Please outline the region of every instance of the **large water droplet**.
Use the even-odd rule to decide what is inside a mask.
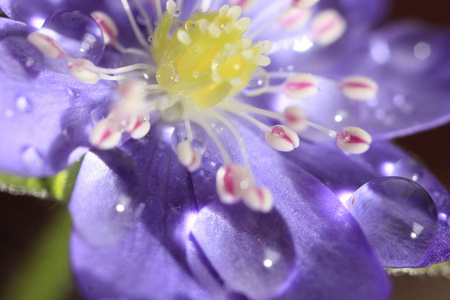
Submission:
[[[269,85],[270,80],[269,80],[267,72],[262,68],[257,68],[250,79],[248,85],[242,91],[243,94],[247,96],[255,96],[260,95],[266,91]]]
[[[426,70],[436,62],[436,58],[439,54],[434,46],[435,42],[430,36],[430,35],[416,28],[409,27],[402,30],[389,30],[383,35],[372,40],[371,49],[373,59],[380,63],[388,63],[398,70],[408,72],[418,72]]]
[[[90,244],[94,246],[101,247],[115,244],[117,242],[132,228],[137,224],[145,207],[143,203],[134,202],[131,198],[123,194],[122,196],[106,199],[101,204],[101,212],[97,212],[97,208],[93,207],[91,211],[95,212],[92,215],[88,213],[81,217],[77,217],[73,220],[75,228],[78,234]]]
[[[44,165],[44,161],[42,156],[38,150],[34,147],[28,146],[30,147],[26,147],[22,153],[22,157],[23,161],[29,169],[33,170],[42,168]]]
[[[82,58],[90,60],[96,64],[103,56],[105,45],[101,29],[95,20],[89,15],[80,11],[70,11],[62,9],[55,12],[46,20],[41,30],[45,34],[51,37],[58,42],[68,55],[77,58]]]
[[[379,257],[383,265],[389,267],[411,267],[418,266],[425,258],[426,252],[434,235],[437,223],[437,212],[434,202],[426,191],[413,181],[399,177],[385,177],[370,181],[358,189],[347,202],[348,209],[359,223],[369,242]]]
[[[178,81],[178,73],[175,67],[169,64],[164,64],[157,69],[156,75],[156,79],[159,85],[165,88],[169,88],[175,85]]]
[[[212,204],[201,210],[193,227],[193,234],[214,268],[228,287],[239,292],[245,292],[247,297],[253,299],[269,299],[276,295],[283,287],[292,273],[295,261],[295,251],[290,231],[279,214],[273,211],[269,214],[257,214],[242,207],[232,206],[234,207]]]

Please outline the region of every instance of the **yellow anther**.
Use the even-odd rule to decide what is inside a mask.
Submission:
[[[186,98],[185,104],[204,108],[214,105],[238,92],[247,86],[252,74],[259,65],[267,65],[270,60],[262,54],[268,51],[268,43],[260,43],[252,44],[251,40],[242,37],[250,25],[250,19],[246,18],[239,19],[242,8],[225,5],[218,12],[198,13],[194,15],[172,35],[168,34],[174,22],[174,16],[166,13],[156,28],[152,45],[152,53],[158,66],[156,78],[159,85],[169,93]]]

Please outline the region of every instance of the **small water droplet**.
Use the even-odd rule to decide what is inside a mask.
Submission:
[[[263,94],[268,89],[270,81],[267,72],[262,68],[257,68],[250,79],[248,84],[242,91],[243,94],[247,96],[255,96]]]
[[[90,60],[95,63],[99,62],[103,55],[105,46],[102,31],[98,24],[90,15],[80,11],[72,11],[63,9],[55,12],[48,18],[46,20],[41,30],[41,32],[49,36],[59,43],[64,50],[71,56],[77,58],[82,58]]]
[[[38,150],[34,147],[30,146],[26,147],[22,153],[22,157],[23,161],[29,169],[39,169],[43,167],[44,165],[44,161],[42,156]]]
[[[181,10],[180,9],[176,9],[174,13],[175,18],[176,17],[179,17],[181,14]]]
[[[28,113],[32,111],[32,106],[30,101],[25,96],[21,95],[20,96],[16,98],[16,109],[20,112],[24,113]]]
[[[80,95],[80,91],[77,89],[72,88],[68,87],[67,88],[67,92],[71,98],[78,98]]]
[[[381,260],[383,265],[390,267],[415,266],[420,264],[424,259],[435,232],[437,221],[437,213],[435,205],[428,193],[421,187],[412,181],[399,177],[386,177],[373,180],[358,189],[347,203],[348,209],[359,223],[369,242]]]
[[[206,149],[206,141],[208,137],[204,129],[199,125],[197,123],[191,122],[191,127],[193,138],[191,145],[195,151],[201,155],[203,155]],[[174,129],[171,139],[171,143],[172,149],[176,152],[177,147],[179,143],[183,141],[188,139],[188,135],[187,130],[184,124],[180,124]]]

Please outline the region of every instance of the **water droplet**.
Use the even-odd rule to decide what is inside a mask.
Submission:
[[[437,223],[437,213],[435,205],[428,193],[422,187],[407,179],[399,177],[385,177],[370,181],[358,189],[347,202],[348,209],[359,223],[369,242],[379,257],[383,265],[390,267],[417,266],[424,260],[427,250],[434,235]]]
[[[372,42],[371,52],[375,60],[380,63],[388,63],[397,69],[406,72],[421,72],[431,67],[436,61],[436,56],[439,56],[439,53],[435,53],[434,42],[431,36],[419,28],[410,27],[403,30],[391,30],[379,37],[375,38]]]
[[[407,99],[404,95],[398,94],[393,97],[393,102],[396,107],[402,112],[406,114],[411,114],[413,111],[414,113],[414,103]]]
[[[137,224],[139,219],[141,216],[145,206],[142,202],[134,202],[131,198],[126,195],[120,195],[118,198],[114,197],[114,199],[106,199],[102,204],[101,212],[97,212],[93,209],[93,215],[86,216],[87,219],[81,219],[74,218],[74,223],[76,231],[88,242],[93,245],[98,247],[102,247],[114,244],[119,240],[131,229]],[[88,218],[89,222],[86,221]]]
[[[25,96],[21,95],[22,96],[17,97],[15,102],[17,111],[24,113],[28,113],[32,111],[32,107],[31,103]]]
[[[33,170],[42,168],[44,165],[44,161],[42,156],[36,148],[34,147],[28,146],[30,147],[26,147],[22,153],[22,157],[23,161],[26,165],[28,168]]]
[[[133,128],[136,123],[137,119],[137,117],[129,112],[124,110],[119,109],[115,108],[110,114],[108,118],[110,128],[114,131],[119,131],[123,132],[132,128]]]
[[[73,88],[67,87],[67,92],[71,98],[78,98],[80,95],[80,91],[78,90]]]
[[[176,9],[174,13],[175,18],[176,17],[179,17],[181,14],[181,10],[180,9]]]
[[[164,64],[157,69],[156,75],[156,79],[159,85],[160,85],[165,88],[169,88],[175,85],[178,81],[178,73],[175,67],[169,64]]]
[[[51,37],[58,42],[68,55],[77,58],[82,58],[90,60],[95,63],[99,62],[104,52],[105,45],[101,29],[95,20],[88,14],[78,11],[71,11],[62,9],[57,11],[47,18],[41,30],[45,34]]]
[[[262,68],[257,68],[250,79],[248,85],[242,91],[243,94],[247,96],[255,96],[263,94],[268,89],[270,81],[267,72]]]
[[[236,207],[229,209],[229,205],[226,209],[216,206],[206,206],[209,208],[201,210],[197,220],[193,227],[193,234],[206,255],[212,257],[211,262],[229,287],[235,290],[245,290],[250,291],[247,297],[253,299],[265,299],[275,297],[283,288],[291,276],[295,265],[295,250],[290,231],[284,224],[281,216],[275,213],[257,215],[249,210]],[[211,224],[215,224],[216,228],[223,234],[211,234]],[[223,245],[225,251],[218,251],[214,245]],[[246,238],[242,239],[242,232],[246,232]],[[272,229],[276,226],[277,230]]]
[[[398,176],[402,177],[407,178],[413,181],[417,181],[422,178],[423,174],[423,167],[422,167],[415,161],[411,159],[402,159],[395,163],[393,169],[392,176]]]
[[[191,145],[195,151],[201,155],[203,155],[206,149],[206,141],[208,136],[204,129],[199,125],[197,123],[191,122],[191,127],[193,138]],[[171,139],[171,143],[172,149],[176,152],[177,147],[179,143],[183,141],[188,139],[188,135],[187,130],[184,124],[180,124],[174,129]]]
[[[347,111],[345,110],[338,110],[336,113],[336,114],[334,118],[335,122],[339,123],[346,119],[347,119],[348,115],[349,115]]]

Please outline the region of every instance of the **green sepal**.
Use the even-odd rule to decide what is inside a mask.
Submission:
[[[385,268],[388,274],[394,276],[408,275],[413,276],[441,276],[446,277],[450,279],[450,261],[436,264],[427,267],[415,268]]]
[[[49,198],[64,202],[69,200],[74,187],[77,176],[81,165],[82,159],[81,159],[64,170],[51,177],[46,178],[30,177],[23,177],[1,173],[0,174],[0,191],[6,192],[17,195],[29,195],[41,198]]]

